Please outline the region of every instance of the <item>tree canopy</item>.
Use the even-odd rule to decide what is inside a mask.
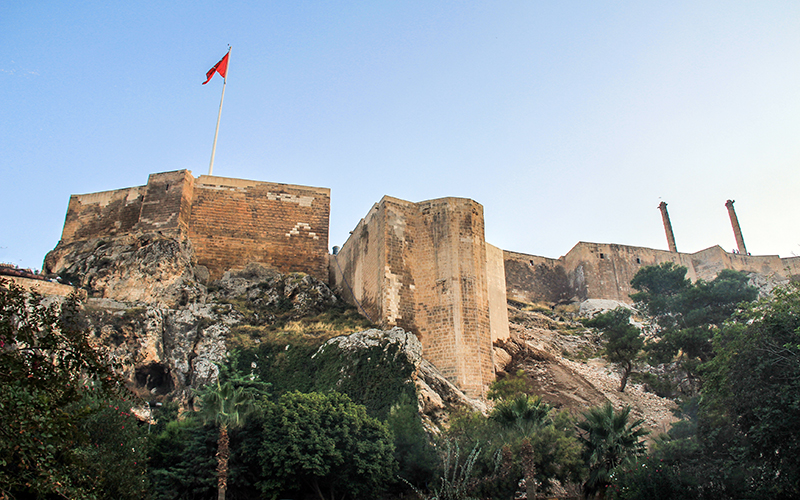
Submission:
[[[740,433],[748,457],[762,464],[766,471],[765,475],[775,477],[770,483],[784,495],[800,497],[800,436],[797,431],[800,426],[800,285],[794,284],[784,288],[775,289],[773,297],[754,303],[737,316],[737,321],[722,328],[714,338],[715,358],[704,367],[707,380],[704,389],[704,411],[714,417],[728,419]]]
[[[228,483],[228,463],[230,455],[230,445],[229,430],[237,429],[243,426],[246,418],[255,408],[255,399],[256,395],[245,386],[237,386],[233,380],[222,381],[221,375],[214,384],[210,384],[200,391],[199,396],[201,405],[200,414],[201,419],[206,422],[213,422],[219,429],[217,445],[217,460],[218,500],[225,500]]]
[[[711,348],[708,360],[699,367],[703,382],[699,395],[684,402],[686,420],[674,425],[666,439],[658,441],[648,457],[629,467],[618,468],[614,476],[614,493],[617,498],[634,499],[669,498],[714,498],[791,499],[800,497],[800,443],[797,430],[800,426],[800,284],[794,283],[774,290],[772,295],[755,302],[734,305],[732,300],[717,300],[715,307],[702,311],[703,321],[713,322]],[[741,276],[721,274],[716,283],[701,284],[699,294],[714,295],[707,290],[717,288],[719,297],[735,296],[743,291]]]
[[[143,481],[145,443],[136,426],[136,420],[129,412],[130,405],[122,401],[120,383],[108,361],[90,345],[85,321],[77,298],[73,295],[60,305],[56,302],[46,305],[39,295],[27,292],[0,278],[0,422],[0,497],[105,498],[140,498],[145,485]]]
[[[728,320],[742,303],[754,300],[757,296],[757,289],[748,285],[748,277],[744,273],[727,269],[723,270],[711,281],[698,280],[694,283],[685,278],[687,269],[669,262],[640,269],[631,281],[631,286],[639,291],[631,295],[638,308],[652,318],[655,328],[655,340],[648,347],[655,361],[662,362],[669,361],[679,353],[683,355],[687,371],[694,374],[699,363],[708,361],[713,355],[711,339],[715,330]]]
[[[371,498],[393,480],[397,467],[393,454],[394,450],[391,434],[385,424],[367,414],[364,406],[353,403],[348,396],[338,393],[309,393],[291,392],[281,396],[278,401],[266,404],[262,441],[259,453],[262,465],[264,479],[260,485],[262,491],[270,495],[301,490],[318,495],[321,499],[340,498],[346,493],[352,498]]]
[[[612,471],[624,462],[644,453],[646,447],[642,438],[649,433],[640,427],[643,423],[642,419],[631,421],[630,417],[631,407],[626,407],[619,411],[615,411],[609,402],[605,406],[592,408],[583,414],[584,420],[578,422],[577,426],[580,431],[579,438],[584,445],[584,456],[589,469],[589,476],[585,484],[585,491],[590,494],[601,492],[601,496],[610,483]]]

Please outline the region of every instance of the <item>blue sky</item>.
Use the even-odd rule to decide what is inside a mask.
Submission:
[[[537,2],[414,2],[54,2],[10,0],[0,5],[0,99],[1,261],[36,268],[59,240],[69,195],[144,185],[150,173],[190,168],[195,176],[207,173],[222,83],[219,75],[203,87],[204,73],[233,46],[214,171],[216,175],[332,188],[330,246],[343,244],[352,228],[384,194],[415,201],[450,196],[469,197],[484,205],[487,240],[504,249],[552,257],[563,255],[579,240],[667,249],[657,204],[667,201],[679,251],[692,252],[718,244],[728,251],[736,246],[724,202],[733,198],[749,252],[800,256],[800,2]]]

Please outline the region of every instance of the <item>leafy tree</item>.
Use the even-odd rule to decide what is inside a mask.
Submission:
[[[584,485],[584,491],[589,495],[597,493],[600,497],[604,499],[606,489],[611,483],[611,475],[615,468],[645,451],[645,445],[641,438],[649,433],[640,427],[644,420],[630,421],[630,407],[626,407],[618,412],[614,410],[610,402],[601,407],[593,407],[583,414],[584,420],[577,423],[580,434],[579,438],[584,446],[584,458],[589,470],[589,476]]]
[[[97,484],[97,473],[102,464],[92,463],[92,457],[82,452],[84,444],[90,442],[88,429],[80,425],[98,409],[89,404],[80,404],[89,386],[110,397],[118,393],[121,384],[109,364],[89,343],[78,299],[70,296],[60,307],[56,304],[45,305],[39,295],[29,294],[12,283],[0,279],[0,420],[3,424],[0,428],[0,496],[19,497],[91,498],[101,496]]]
[[[536,481],[542,485],[544,491],[548,491],[557,480],[563,484],[572,483],[579,483],[584,471],[584,465],[582,459],[582,447],[575,434],[575,425],[573,419],[565,410],[551,415],[549,423],[530,436],[531,446],[534,452],[536,471]]]
[[[131,402],[118,398],[110,398],[95,391],[84,391],[84,396],[80,402],[72,406],[74,413],[87,413],[77,424],[80,433],[87,437],[74,451],[90,466],[92,480],[99,499],[140,499],[146,496],[148,486],[147,475],[147,463],[150,447],[146,427],[133,415]]]
[[[630,295],[640,309],[650,315],[656,327],[656,341],[648,346],[654,360],[665,363],[681,352],[684,368],[691,377],[696,377],[699,364],[708,361],[713,355],[711,340],[715,330],[728,320],[742,303],[754,300],[758,290],[748,285],[748,277],[740,271],[722,270],[714,280],[707,282],[702,280],[692,283],[685,278],[686,268],[667,261],[658,266],[650,266],[640,269],[631,281],[631,286],[640,292]]]
[[[243,426],[246,418],[255,408],[253,391],[245,386],[237,385],[234,380],[220,381],[224,377],[220,376],[215,384],[211,384],[205,387],[199,393],[201,406],[200,411],[201,419],[206,422],[212,422],[219,428],[219,434],[217,442],[217,464],[218,500],[225,500],[228,483],[230,448],[230,440],[229,431]]]
[[[604,350],[606,356],[609,361],[618,365],[622,371],[619,391],[624,392],[629,376],[633,369],[635,360],[644,346],[644,340],[639,329],[630,323],[631,310],[623,307],[619,307],[611,311],[600,314],[585,322],[586,326],[598,328],[603,331],[602,336],[606,343]]]
[[[640,292],[631,294],[631,298],[636,302],[646,306],[644,310],[660,324],[665,326],[670,325],[670,319],[676,311],[680,309],[679,304],[681,295],[692,286],[691,281],[685,277],[687,270],[684,266],[677,266],[672,262],[666,262],[656,266],[645,266],[638,271],[631,281],[631,286]]]
[[[445,432],[445,440],[457,443],[462,450],[478,447],[482,450],[473,467],[472,494],[481,498],[505,499],[513,497],[517,491],[520,480],[529,477],[533,470],[534,481],[526,481],[526,486],[538,487],[539,493],[548,492],[557,480],[564,484],[578,481],[583,472],[582,449],[575,435],[575,424],[567,412],[543,412],[550,407],[539,398],[521,395],[516,403],[514,399],[501,401],[488,419],[478,412],[460,414],[452,417],[450,428]],[[440,444],[440,450],[445,448]]]
[[[608,488],[613,498],[623,500],[695,500],[703,497],[697,476],[690,473],[700,471],[689,471],[682,462],[654,457],[647,457],[632,461],[627,467],[618,468],[615,472],[612,484]]]
[[[701,434],[696,434],[692,426],[674,425],[669,434],[657,437],[647,457],[639,457],[616,468],[609,489],[617,499],[636,500],[690,500],[748,498],[776,498],[772,496],[759,496],[752,486],[758,475],[758,467],[741,455],[738,443],[725,436],[727,430],[722,427],[720,434],[712,439],[701,439]]]
[[[504,400],[497,404],[490,415],[490,419],[498,423],[505,428],[512,428],[521,435],[529,435],[538,428],[547,423],[552,407],[542,400],[541,396],[534,396],[520,395],[515,398],[510,400]]]
[[[511,433],[505,440],[520,458],[528,498],[535,498],[537,494],[536,483],[541,483],[546,489],[555,478],[564,480],[577,476],[579,463],[579,446],[571,432],[569,419],[565,413],[560,414],[555,421],[552,417],[552,407],[546,403],[538,396],[521,395],[511,400],[504,400],[496,405],[489,418]]]
[[[704,390],[703,410],[708,420],[721,421],[733,426],[741,438],[735,441],[743,448],[745,457],[759,464],[763,471],[757,481],[765,491],[763,495],[775,498],[797,498],[800,494],[800,437],[796,431],[800,426],[800,285],[795,284],[782,288],[776,289],[773,296],[753,304],[739,315],[736,322],[725,325],[714,338],[715,358],[704,367],[707,380]]]
[[[539,397],[530,397],[526,395],[521,395],[512,400],[502,401],[494,408],[490,418],[499,423],[502,427],[514,429],[519,435],[521,439],[520,446],[520,454],[525,477],[527,498],[536,498],[536,458],[531,439],[533,433],[546,423],[549,413],[552,408]]]
[[[153,444],[148,472],[152,486],[151,493],[153,500],[204,499],[216,498],[218,494],[218,481],[216,475],[217,460],[215,456],[218,444],[219,430],[213,423],[203,424],[196,414],[185,413],[183,419],[169,421],[157,435],[153,436]],[[257,454],[260,447],[262,422],[259,412],[255,412],[247,418],[243,427],[230,433],[230,446],[229,475],[225,498],[260,498],[260,493],[255,486],[261,475],[261,468]]]
[[[354,498],[375,497],[394,476],[397,467],[393,454],[392,435],[385,424],[367,415],[365,408],[352,402],[346,395],[334,392],[325,394],[292,392],[282,395],[277,402],[266,404],[262,442],[259,452],[264,480],[258,485],[264,493],[271,496],[309,488],[322,500],[340,498],[348,495]]]
[[[217,485],[214,479],[215,461],[213,457],[217,444],[218,430],[209,426],[204,426],[192,417],[181,420],[173,420],[166,424],[165,429],[154,438],[153,449],[148,469],[154,500],[165,500],[207,498],[213,498]]]

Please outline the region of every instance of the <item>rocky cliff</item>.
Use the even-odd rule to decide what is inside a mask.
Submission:
[[[205,268],[192,266],[193,251],[188,239],[178,239],[155,233],[138,233],[109,238],[99,238],[66,244],[60,243],[45,257],[44,270],[46,274],[58,276],[61,281],[86,290],[90,297],[111,299],[124,302],[145,304],[173,308],[203,301],[203,289],[197,285],[208,279],[208,272]]]
[[[447,419],[447,410],[455,406],[486,410],[480,402],[470,400],[422,358],[422,346],[413,334],[399,330],[363,329],[368,323],[336,297],[325,284],[305,274],[285,274],[255,263],[241,269],[225,273],[221,279],[209,282],[206,269],[193,265],[191,242],[154,233],[145,233],[57,246],[46,258],[46,271],[82,289],[93,341],[116,362],[131,391],[149,401],[176,400],[185,405],[192,404],[193,390],[216,379],[219,364],[227,360],[232,349],[238,350],[244,369],[264,369],[266,378],[282,378],[307,390],[328,387],[346,391],[357,385],[360,397],[380,411],[389,411],[382,399],[391,402],[396,394],[383,397],[378,393],[397,391],[409,386],[418,396],[424,417],[431,431]],[[297,354],[298,366],[291,368],[283,366],[289,350]],[[381,376],[374,376],[378,366],[387,372]],[[275,390],[282,390],[282,381],[274,381]],[[269,351],[283,351],[269,360]]]
[[[420,342],[413,334],[397,329],[386,331],[364,328],[368,323],[346,307],[322,282],[303,274],[284,275],[257,263],[225,274],[220,280],[209,281],[206,269],[193,265],[190,242],[153,234],[141,234],[59,246],[46,258],[46,270],[85,289],[92,333],[96,344],[118,362],[131,390],[149,400],[175,399],[190,405],[194,389],[215,379],[219,364],[228,358],[232,348],[238,351],[240,368],[260,371],[266,380],[273,381],[275,390],[321,390],[331,388],[358,393],[363,403],[379,414],[386,411],[399,392],[416,393],[424,423],[431,432],[446,424],[454,407],[486,412],[492,403],[468,398],[425,359]],[[560,321],[549,315],[510,306],[511,339],[494,347],[495,370],[501,376],[524,369],[532,390],[557,407],[577,413],[610,399],[615,406],[630,405],[651,429],[662,431],[672,419],[672,401],[661,399],[633,383],[624,393],[617,392],[618,375],[598,357],[599,338],[576,324]],[[586,304],[586,313],[609,304]]]

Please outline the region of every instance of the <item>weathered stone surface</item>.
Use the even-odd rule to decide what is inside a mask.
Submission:
[[[390,330],[371,329],[346,336],[335,337],[327,341],[319,348],[318,352],[324,352],[328,346],[334,345],[345,352],[350,352],[378,347],[386,351],[391,344],[399,347],[394,356],[395,362],[400,355],[406,357],[404,361],[409,363],[417,370],[422,360],[422,345],[415,335],[400,328],[396,327]]]
[[[589,299],[580,303],[579,316],[586,317],[590,317],[621,307],[631,309],[631,305],[620,301],[604,299]]]
[[[166,307],[174,307],[203,300],[203,290],[195,284],[192,266],[192,249],[190,241],[151,233],[139,233],[104,239],[95,239],[64,244],[60,244],[45,257],[45,271],[50,274],[59,275],[65,280],[88,291],[91,297],[104,298],[127,302],[155,304]]]
[[[752,286],[758,289],[760,299],[771,295],[774,289],[779,286],[783,286],[789,283],[791,279],[778,275],[772,274],[748,273],[749,280],[748,285]]]
[[[430,433],[438,433],[439,429],[446,428],[449,424],[449,416],[451,411],[455,409],[465,409],[469,411],[476,411],[487,414],[489,410],[488,404],[484,400],[470,398],[462,391],[448,380],[432,363],[424,359],[420,363],[416,384],[418,396],[418,403],[424,426]]]
[[[221,315],[213,305],[193,304],[183,309],[151,308],[133,308],[122,311],[115,309],[96,309],[91,315],[94,342],[122,367],[121,374],[133,391],[142,397],[160,399],[167,397],[185,401],[191,397],[191,390],[214,380],[218,371],[217,364],[223,361],[227,353],[226,337],[231,325],[236,324],[240,318],[233,310]]]
[[[250,263],[243,270],[226,272],[221,279],[210,283],[211,297],[228,300],[238,297],[245,297],[255,309],[278,311],[291,310],[290,316],[299,318],[318,314],[336,305],[338,300],[326,284],[309,275],[298,273],[282,274],[269,267],[256,263]]]
[[[493,347],[494,358],[495,372],[504,371],[511,362],[513,358],[510,353],[503,349],[498,347]]]
[[[337,300],[325,284],[307,275],[298,273],[283,275],[264,266],[253,264],[238,272],[226,273],[224,278],[213,283],[210,292],[203,286],[181,278],[192,273],[188,263],[168,287],[151,286],[151,294],[127,293],[139,279],[124,271],[136,266],[140,261],[135,252],[126,252],[112,245],[120,254],[111,271],[103,274],[104,291],[113,291],[114,298],[90,298],[85,303],[91,319],[93,342],[122,366],[122,375],[134,392],[146,398],[173,398],[186,403],[192,396],[192,390],[215,380],[218,372],[218,364],[224,361],[227,354],[227,338],[231,328],[247,319],[225,300],[236,299],[248,300],[254,309],[261,307],[288,308],[291,315],[299,317],[316,314],[336,304]],[[180,299],[175,303],[175,297],[192,297],[192,301],[182,304]],[[82,269],[89,269],[91,277],[94,268],[89,263]],[[140,300],[124,301],[131,296]],[[176,307],[167,307],[170,302]]]

